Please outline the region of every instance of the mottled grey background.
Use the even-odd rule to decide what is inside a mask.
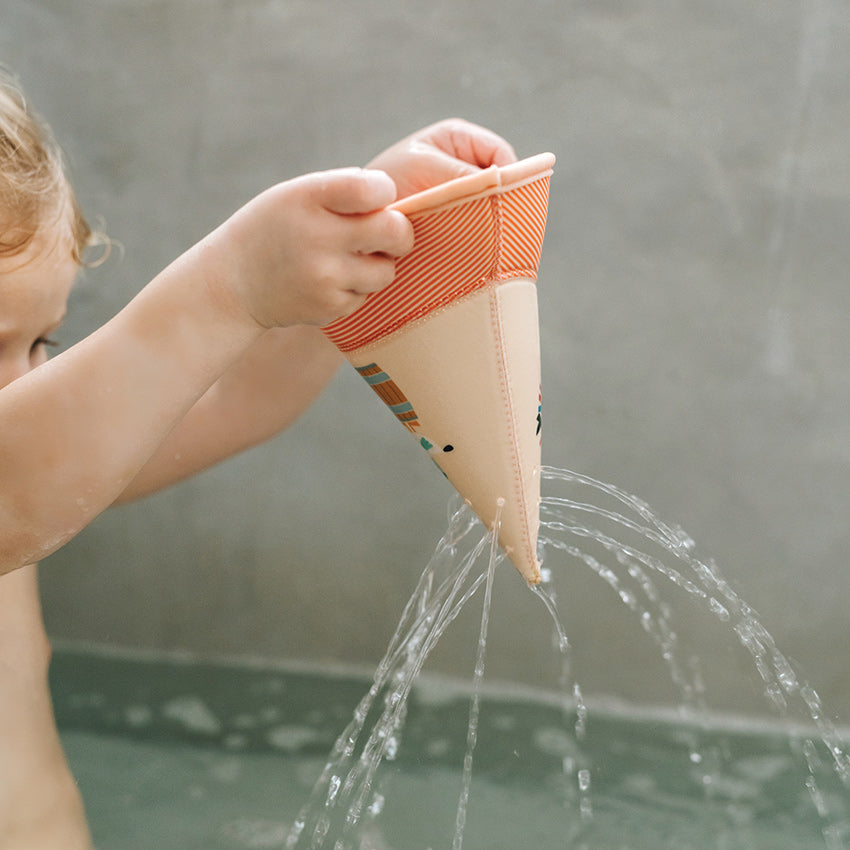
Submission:
[[[696,3],[578,0],[433,0],[429,3],[367,0],[0,0],[0,56],[20,77],[66,147],[84,206],[124,247],[124,258],[88,274],[76,292],[64,341],[71,342],[110,316],[165,264],[267,184],[311,170],[362,162],[399,137],[440,117],[463,115],[507,135],[522,156],[552,149],[558,157],[541,278],[546,463],[577,469],[638,494],[697,539],[817,688],[835,717],[849,722],[850,432],[850,17],[840,0],[706,0]],[[259,657],[375,664],[444,525],[448,487],[356,377],[344,371],[303,421],[276,441],[153,499],[108,513],[43,566],[46,616],[54,636],[111,645]],[[577,568],[567,626],[584,690],[648,703],[671,697],[663,666],[615,595]],[[507,571],[499,582],[488,671],[496,677],[539,684],[552,681],[547,618],[517,577]],[[715,701],[734,709],[759,686],[728,669],[729,641],[695,632],[691,636],[716,663]],[[469,676],[475,619],[449,633],[433,669]]]

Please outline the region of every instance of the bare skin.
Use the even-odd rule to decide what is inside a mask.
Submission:
[[[400,195],[488,166],[513,161],[509,145],[482,128],[455,120],[432,126],[394,145],[370,163],[370,170],[342,169],[296,178],[264,192],[160,274],[121,313],[89,337],[48,362],[49,337],[61,322],[77,269],[62,231],[37,238],[23,255],[0,259],[0,538],[0,588],[0,850],[92,850],[80,797],[64,758],[54,722],[47,681],[50,650],[39,608],[35,561],[60,547],[110,504],[150,494],[282,431],[312,403],[338,368],[341,358],[317,327],[356,309],[367,296],[392,281],[395,260],[412,247],[412,228],[403,215],[384,208]]]
[[[79,792],[68,768],[55,725],[47,679],[50,649],[41,618],[36,580],[36,568],[33,564],[2,578],[0,585],[0,715],[2,722],[0,734],[0,847],[18,850],[46,850],[53,847],[68,850],[91,850],[91,841]]]
[[[117,316],[69,350],[29,371],[0,391],[0,573],[38,560],[65,543],[126,490],[161,444],[211,386],[249,351],[270,328],[324,323],[357,308],[367,295],[392,281],[394,260],[412,247],[412,227],[403,215],[383,208],[395,198],[394,182],[383,172],[345,169],[298,178],[266,191],[158,275]],[[26,274],[26,267],[7,274]]]

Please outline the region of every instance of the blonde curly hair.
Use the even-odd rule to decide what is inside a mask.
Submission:
[[[63,155],[48,126],[32,111],[14,77],[0,67],[0,258],[22,254],[37,236],[59,228],[68,239],[71,253],[76,262],[82,265],[84,250],[95,242],[99,242],[83,216],[66,175]]]

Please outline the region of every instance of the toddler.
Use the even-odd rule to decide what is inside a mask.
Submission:
[[[9,76],[0,74],[0,850],[90,850],[91,842],[78,792],[66,764],[53,719],[47,683],[49,648],[39,609],[35,562],[64,544],[110,504],[150,494],[282,431],[316,398],[336,370],[341,357],[318,328],[351,311],[394,278],[394,262],[413,246],[410,221],[386,207],[395,199],[475,170],[514,161],[512,147],[490,131],[458,119],[445,120],[409,136],[375,158],[366,169],[346,168],[310,174],[281,183],[260,194],[164,270],[109,322],[85,339],[48,361],[51,336],[62,321],[71,287],[88,251],[97,240],[82,216],[64,172],[60,152]]]

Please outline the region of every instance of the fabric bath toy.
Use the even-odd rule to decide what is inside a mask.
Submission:
[[[492,527],[501,501],[499,542],[522,576],[530,583],[540,582],[537,546],[540,495],[541,421],[540,358],[536,282],[546,222],[549,182],[555,157],[547,152],[504,167],[493,166],[402,199],[393,206],[410,217],[415,233],[414,249],[398,262],[394,283],[368,298],[357,311],[326,326],[324,332],[431,457],[485,525]]]

